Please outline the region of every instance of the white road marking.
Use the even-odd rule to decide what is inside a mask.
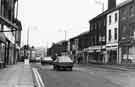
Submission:
[[[37,69],[36,68],[32,68],[33,71],[36,78],[37,84],[38,82],[38,87],[45,87],[45,86],[41,78],[40,74],[39,74]]]
[[[36,71],[37,75],[39,78],[40,84],[41,82],[42,87],[44,87],[44,84],[42,79],[37,69]]]

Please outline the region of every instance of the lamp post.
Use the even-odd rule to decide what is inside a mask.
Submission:
[[[27,34],[27,47],[28,45],[27,51],[27,55],[28,59],[30,58],[28,57],[29,55],[28,56],[29,52],[28,54],[29,50],[30,45],[29,47],[30,42],[29,44],[30,34],[30,27],[28,25]],[[35,26],[31,29],[35,29],[34,30],[38,28]]]
[[[64,40],[68,39],[67,38],[67,30],[59,30],[59,32],[64,32]]]

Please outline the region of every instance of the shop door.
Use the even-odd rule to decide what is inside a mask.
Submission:
[[[109,63],[114,64],[118,63],[117,62],[117,51],[110,51]]]

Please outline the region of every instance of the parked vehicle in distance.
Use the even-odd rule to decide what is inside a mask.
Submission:
[[[41,60],[41,57],[39,56],[40,57],[36,57],[35,61],[38,62],[42,61]]]
[[[42,65],[47,64],[52,64],[53,60],[51,57],[45,57],[41,58],[41,63]]]
[[[53,61],[53,66],[54,70],[64,69],[68,69],[72,71],[73,63],[73,62],[69,56],[58,56],[54,62]]]
[[[35,63],[40,62],[41,58],[39,55],[38,57],[32,58],[30,58],[30,62]]]

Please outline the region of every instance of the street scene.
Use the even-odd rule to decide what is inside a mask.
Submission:
[[[135,87],[135,0],[0,0],[0,87]]]

